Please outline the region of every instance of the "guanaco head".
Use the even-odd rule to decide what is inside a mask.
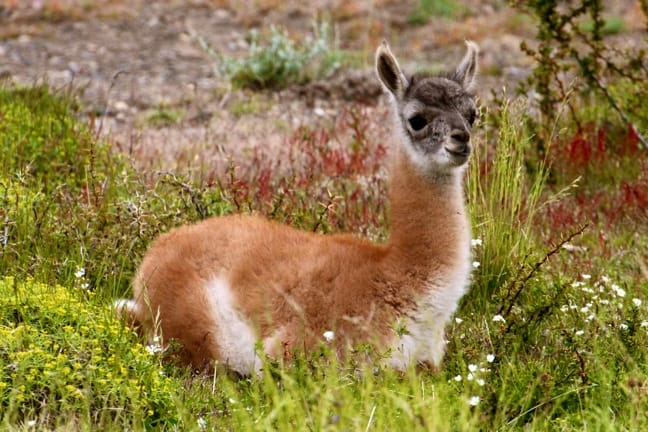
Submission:
[[[446,76],[431,76],[417,75],[406,77],[385,41],[378,47],[376,55],[376,72],[383,85],[391,94],[405,149],[413,163],[429,175],[442,175],[465,165],[471,152],[470,133],[477,114],[473,93],[477,71],[478,46],[473,42],[466,41],[467,52],[453,73]]]

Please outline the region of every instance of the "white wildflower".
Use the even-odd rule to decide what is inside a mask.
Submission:
[[[460,375],[458,375],[454,377],[454,381],[458,382],[462,381],[462,376]]]
[[[605,299],[600,299],[599,302],[600,304],[605,305],[609,305],[609,300]]]
[[[504,323],[506,322],[505,318],[502,315],[498,314],[494,316],[492,320],[494,322],[500,322]]]
[[[207,422],[206,421],[203,417],[199,417],[197,420],[197,423],[200,428],[200,429],[205,430],[207,426]]]
[[[467,380],[470,381],[471,381],[475,378],[474,377],[473,373],[469,373],[467,376]]]
[[[89,287],[89,283],[85,282],[82,282],[84,283],[80,283],[82,284],[80,285],[82,289],[88,289]]]
[[[469,364],[468,367],[469,371],[471,372],[475,372],[479,369],[478,368],[477,366],[473,364]]]
[[[485,385],[485,381],[484,380],[480,378],[481,379],[477,379],[476,381],[479,386],[483,386]]]
[[[628,330],[628,325],[624,323],[620,324],[619,327],[620,329],[626,331],[624,330]]]
[[[587,280],[591,279],[591,275],[589,274],[582,274],[581,277],[586,280]]]
[[[576,281],[571,283],[571,287],[576,288],[586,285],[582,282],[580,281]]]
[[[569,310],[569,306],[567,305],[563,305],[560,307],[560,311],[563,312],[567,312]]]
[[[583,306],[585,307],[580,308],[580,312],[584,314],[589,312],[589,307],[587,306]]]
[[[611,287],[615,294],[620,297],[625,297],[626,293],[624,289],[622,289],[619,285],[615,284],[614,283]]]
[[[472,263],[472,267],[476,269],[477,268],[479,268],[481,264],[477,261],[473,261]]]
[[[641,322],[640,326],[641,328],[645,328],[648,327],[648,321],[645,320]]]
[[[642,303],[642,300],[638,298],[633,298],[632,303],[633,301],[633,303],[636,307],[640,307]]]
[[[74,274],[77,279],[79,279],[86,275],[84,274],[86,273],[85,268],[81,267],[77,267],[77,269]]]
[[[36,420],[30,420],[27,422],[27,426],[30,427],[35,426],[37,422]]]
[[[480,238],[476,238],[471,240],[471,244],[473,247],[480,246],[483,244],[482,240]]]
[[[480,401],[480,397],[478,396],[472,396],[469,400],[469,405],[474,407],[478,405]]]
[[[464,320],[458,317],[455,317],[455,321],[457,324],[461,324],[463,321]]]
[[[601,277],[601,281],[605,283],[609,283],[611,279],[608,277],[604,275],[602,276]]]
[[[487,362],[489,363],[493,363],[495,359],[495,355],[493,354],[488,354],[486,357]]]
[[[150,344],[152,345],[147,345],[145,349],[149,354],[153,355],[155,354],[163,351],[163,347],[162,349],[161,345],[155,344]]]
[[[576,336],[580,336],[584,334],[585,332],[583,330],[579,330],[575,332],[575,334]]]
[[[335,333],[332,331],[325,331],[323,334],[323,336],[327,342],[330,342],[334,340],[335,338]]]

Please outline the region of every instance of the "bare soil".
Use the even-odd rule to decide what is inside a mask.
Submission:
[[[360,105],[382,119],[385,111],[380,89],[372,72],[373,50],[382,38],[386,38],[408,70],[451,66],[461,58],[464,39],[476,40],[481,46],[481,93],[484,98],[504,87],[510,90],[530,72],[530,62],[519,50],[520,41],[533,38],[534,30],[530,19],[513,11],[503,0],[465,0],[466,13],[458,19],[432,18],[426,25],[409,25],[407,19],[416,1],[381,0],[288,2],[280,0],[213,1],[145,0],[118,1],[96,0],[6,0],[0,7],[0,77],[22,84],[44,81],[53,87],[79,89],[83,110],[102,132],[108,134],[117,148],[132,155],[141,168],[194,170],[206,164],[218,164],[253,147],[267,148],[269,156],[298,125],[333,124],[338,113],[349,104]],[[260,92],[234,90],[213,73],[213,61],[201,48],[195,36],[200,35],[215,49],[230,56],[242,56],[247,50],[246,36],[251,28],[267,29],[272,25],[284,26],[295,39],[308,34],[316,17],[325,17],[335,23],[340,48],[362,53],[364,67],[337,74],[329,79],[276,92]],[[623,17],[631,30],[640,28],[638,2],[610,1],[614,12]],[[376,139],[384,139],[385,127],[380,123],[375,130]],[[169,114],[173,117],[162,122],[156,120]]]

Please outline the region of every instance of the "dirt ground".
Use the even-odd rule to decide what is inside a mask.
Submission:
[[[395,0],[361,1],[328,0],[289,2],[282,0],[111,1],[107,0],[5,0],[0,7],[0,78],[24,84],[45,81],[54,88],[80,88],[83,110],[102,132],[109,134],[116,147],[134,156],[136,163],[143,168],[190,169],[197,163],[221,163],[230,156],[257,145],[270,149],[282,144],[287,133],[299,125],[333,121],[339,111],[350,104],[360,104],[379,118],[384,118],[385,106],[372,69],[373,51],[382,38],[386,38],[407,69],[451,66],[461,58],[465,38],[477,41],[481,48],[480,94],[485,98],[504,87],[510,90],[530,72],[530,60],[519,51],[520,41],[533,38],[534,28],[530,19],[513,11],[504,0],[464,0],[465,12],[457,19],[433,18],[425,25],[413,26],[406,21],[416,2]],[[199,45],[195,35],[200,35],[213,48],[232,57],[243,56],[247,49],[246,35],[253,28],[267,29],[272,25],[284,26],[294,38],[302,38],[311,31],[313,22],[319,17],[333,21],[340,48],[360,52],[363,66],[322,81],[277,92],[257,93],[235,90],[213,73],[213,61]],[[624,18],[630,33],[641,28],[638,1],[610,1],[610,11]],[[153,120],[163,110],[177,114],[176,120],[162,124]],[[374,132],[378,138],[386,131],[379,124]]]

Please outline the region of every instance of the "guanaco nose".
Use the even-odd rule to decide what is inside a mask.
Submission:
[[[451,134],[451,138],[452,140],[464,145],[464,146],[467,145],[470,139],[470,135],[466,130],[462,130],[454,129]]]

